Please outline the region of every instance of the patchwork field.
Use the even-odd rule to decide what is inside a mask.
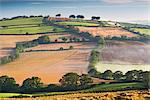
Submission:
[[[88,32],[92,34],[94,36],[105,36],[103,37],[111,36],[109,37],[115,36],[119,36],[119,37],[121,36],[134,37],[138,36],[132,33],[127,31],[120,28],[106,27],[78,27],[81,32]]]
[[[99,26],[99,24],[92,23],[88,22],[57,22],[58,24],[72,26]]]
[[[76,72],[80,74],[83,73],[87,73],[88,61],[90,53],[90,51],[94,48],[94,44],[92,43],[71,43],[63,44],[57,43],[59,44],[53,44],[43,45],[33,48],[36,52],[30,52],[22,53],[20,57],[15,61],[5,65],[2,65],[0,68],[0,75],[6,75],[11,76],[15,78],[17,82],[21,84],[23,80],[29,77],[36,76],[40,77],[44,83],[48,84],[49,83],[58,83],[58,82],[62,75],[68,72]],[[55,49],[59,49],[61,45],[61,47],[63,46],[65,47],[74,46],[74,49],[72,50],[54,51],[48,51],[54,48]],[[47,51],[36,51],[42,49]]]
[[[40,17],[37,17],[33,18],[19,18],[11,20],[1,21],[0,22],[0,34],[35,34],[39,33],[54,32],[61,32],[65,30],[58,28],[53,27],[55,26],[49,26],[43,25],[42,20],[44,18]]]
[[[125,42],[117,41],[108,41],[106,45],[103,49],[101,53],[101,56],[102,62],[101,62],[96,66],[99,71],[104,71],[108,69],[112,70],[113,71],[120,70],[124,72],[128,71],[129,70],[139,69],[140,70],[149,70],[150,60],[150,44],[140,43],[142,42],[129,41]]]
[[[13,51],[13,47],[14,49],[16,44],[18,42],[29,41],[37,38],[42,35],[1,35],[0,38],[0,57],[6,56],[7,55]],[[55,33],[51,34],[46,34],[49,35],[49,36],[52,42],[53,41],[56,39],[59,39],[61,37],[70,37],[71,35],[70,34],[60,33],[53,34]]]
[[[44,18],[41,17],[37,17],[33,18],[19,18],[11,20],[1,21],[0,22],[0,26],[13,26],[11,25],[15,26],[19,25],[32,24],[41,24],[42,23],[42,19]]]
[[[150,28],[130,28],[136,32],[139,32],[143,34],[150,35]]]

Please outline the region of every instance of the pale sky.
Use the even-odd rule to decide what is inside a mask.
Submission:
[[[101,16],[102,19],[110,20],[123,21],[145,20],[150,20],[150,0],[0,0],[0,18],[7,17],[11,17],[21,15],[40,15],[40,14],[44,15],[48,15],[55,16],[55,14],[60,13],[64,16],[68,17],[71,14],[81,14],[85,15],[86,18],[89,18],[94,15],[97,16]]]

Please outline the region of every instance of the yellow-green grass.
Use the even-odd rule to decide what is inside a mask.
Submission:
[[[107,84],[99,84],[92,87],[84,90],[65,92],[44,92],[31,94],[27,94],[13,93],[0,93],[0,98],[10,98],[15,97],[13,98],[18,97],[18,98],[21,97],[19,98],[24,97],[40,97],[47,96],[62,95],[72,94],[79,93],[90,93],[97,92],[112,91],[123,90],[131,88],[132,90],[132,88],[135,89],[143,89],[146,87],[142,84],[144,83],[133,82],[131,83],[123,83]]]
[[[29,94],[25,94],[15,93],[0,93],[0,98],[4,98],[17,97],[24,97],[22,96],[26,97],[24,96],[29,97],[33,96]]]
[[[124,72],[122,73],[126,73],[128,71],[133,70],[137,70],[150,71],[149,68],[150,65],[149,64],[145,65],[147,64],[143,65],[145,64],[139,64],[135,65],[131,64],[119,64],[115,63],[117,64],[113,63],[115,64],[111,63],[106,63],[100,62],[95,66],[97,70],[97,71],[102,72],[106,71],[107,70],[112,70],[113,72],[118,71],[118,70]]]
[[[99,26],[99,24],[92,23],[88,22],[57,22],[58,24],[72,26]]]
[[[27,24],[23,25],[17,25],[7,26],[6,28],[2,28],[4,29],[17,28],[22,28],[29,27],[33,27],[44,26],[42,24],[38,25],[40,24]]]
[[[27,34],[25,33],[31,34],[42,33],[49,32],[53,32],[53,28],[54,29],[56,28],[52,26],[39,26],[41,27],[37,26],[39,27],[27,27],[13,28],[4,29],[0,29],[0,34]],[[65,30],[58,28],[57,28],[58,29],[54,32],[61,32]]]
[[[147,28],[130,28],[136,32],[139,32],[143,34],[150,35],[150,27],[149,29]]]
[[[41,24],[42,23],[42,19],[44,18],[40,17],[36,17],[34,18],[19,18],[11,20],[0,21],[0,26],[4,26],[17,25],[31,24]]]
[[[83,92],[81,91],[86,92],[95,92],[110,91],[124,90],[129,89],[144,89],[145,87],[143,83],[135,82],[131,82],[133,83],[121,83],[107,84],[95,85],[94,87],[84,90],[80,91]]]

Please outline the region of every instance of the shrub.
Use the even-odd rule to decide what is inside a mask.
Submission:
[[[59,50],[61,50],[61,51],[65,49],[62,47],[60,47]]]
[[[75,47],[71,46],[70,45],[69,49],[73,49]]]
[[[50,43],[50,38],[46,35],[42,36],[38,38],[38,43],[41,44],[45,44]]]

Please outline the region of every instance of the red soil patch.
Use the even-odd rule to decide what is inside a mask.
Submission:
[[[113,28],[109,27],[78,27],[81,32],[88,32],[92,34],[94,36],[104,36],[105,37],[110,36],[110,37],[114,36],[118,36],[118,37],[122,36],[133,37],[138,36],[132,33],[122,29],[123,28],[115,28],[111,27]]]
[[[63,46],[69,47],[71,45],[75,47],[76,48],[72,50],[56,51],[52,51],[30,52],[22,53],[20,57],[15,61],[8,64],[4,65],[0,67],[0,75],[6,75],[14,77],[16,79],[17,83],[21,84],[24,79],[34,76],[37,76],[41,78],[43,82],[47,84],[54,83],[58,83],[59,79],[65,74],[68,72],[75,72],[79,74],[83,73],[87,73],[87,69],[89,62],[90,61],[88,61],[91,50],[96,46],[92,43],[72,43],[62,44],[62,45],[58,43],[59,44],[54,44],[42,45],[31,49],[38,50],[43,49],[47,50],[48,49],[60,48],[58,47]]]
[[[8,55],[12,52],[15,47],[17,42],[30,41],[34,39],[36,39],[40,36],[42,35],[1,35],[0,38],[0,58],[4,56]],[[55,34],[48,34],[51,40],[51,41],[55,41],[55,39],[59,39],[60,42],[62,40],[58,38],[65,37],[76,37],[74,36],[69,34],[63,33],[57,33]]]

